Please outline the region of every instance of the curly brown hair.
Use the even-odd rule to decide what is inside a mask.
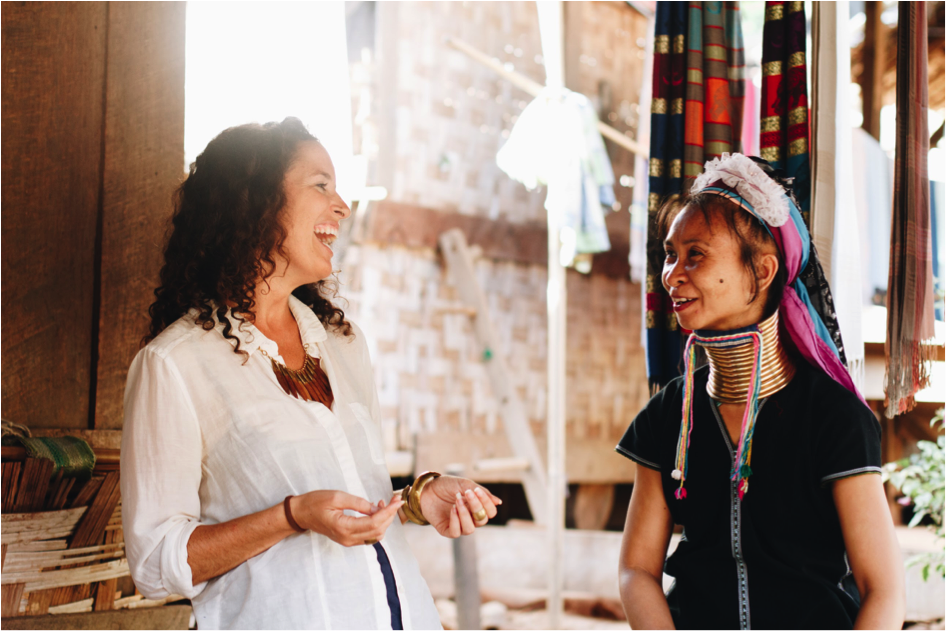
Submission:
[[[223,325],[223,336],[234,343],[234,352],[246,356],[226,314],[241,323],[254,316],[256,282],[270,276],[275,268],[274,252],[288,259],[282,245],[287,235],[279,220],[286,202],[284,179],[300,143],[317,140],[298,119],[290,117],[278,123],[248,124],[227,129],[214,138],[191,166],[189,174],[175,193],[175,205],[160,274],[160,285],[154,292],[156,299],[149,308],[151,324],[142,344],[150,342],[167,327],[192,309],[197,309],[196,323],[208,331],[216,325],[214,314]],[[332,328],[347,336],[353,334],[343,312],[326,297],[334,296],[335,282],[323,280],[297,288],[293,294],[311,308],[326,328]]]

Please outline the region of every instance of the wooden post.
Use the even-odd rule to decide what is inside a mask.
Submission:
[[[876,139],[880,140],[880,112],[883,105],[883,88],[882,83],[883,67],[886,56],[886,28],[880,18],[884,6],[882,2],[865,2],[866,21],[865,26],[865,38],[863,43],[861,60],[863,67],[859,82],[861,86],[863,118],[862,127]]]
[[[613,484],[581,484],[575,494],[574,515],[576,528],[584,530],[604,530],[610,517],[614,502],[614,494],[615,488]]]
[[[457,606],[458,622],[458,630],[478,630],[482,629],[480,618],[480,592],[478,574],[478,562],[475,537],[475,533],[453,539],[452,544],[454,568],[455,601]],[[449,475],[461,477],[465,475],[462,467],[453,467],[446,470]]]
[[[548,577],[549,593],[547,603],[549,629],[560,629],[563,611],[565,494],[566,490],[565,463],[566,318],[567,304],[566,271],[561,260],[561,218],[551,210],[547,215],[548,226],[547,343],[547,456],[549,573]],[[563,5],[560,0],[539,0],[537,4],[541,41],[547,76],[546,81],[547,88],[564,89],[564,24]]]

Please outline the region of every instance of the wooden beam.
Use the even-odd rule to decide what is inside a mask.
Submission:
[[[118,630],[151,629],[187,630],[192,610],[191,605],[167,605],[162,607],[115,610],[84,613],[58,614],[52,615],[3,618],[3,628],[13,630]]]
[[[614,502],[614,484],[580,484],[575,495],[574,515],[576,528],[583,530],[604,530],[608,522]]]
[[[564,13],[564,75],[565,85],[569,90],[580,91],[581,59],[582,52],[581,47],[582,26],[584,21],[584,12],[592,6],[581,2],[566,2],[563,7]]]
[[[498,59],[492,58],[461,40],[451,37],[447,37],[446,42],[449,46],[467,55],[471,58],[492,70],[497,74],[533,97],[537,97],[544,86],[514,71],[506,70]],[[604,122],[598,121],[598,129],[602,136],[614,142],[618,145],[631,152],[644,157],[649,155],[648,149]]]
[[[880,112],[883,105],[883,80],[888,29],[880,19],[884,6],[883,2],[865,2],[866,21],[865,26],[865,37],[862,50],[862,62],[863,66],[859,82],[861,87],[863,114],[862,127],[876,139],[880,140]]]
[[[172,2],[122,3],[110,3],[107,72],[107,111],[105,125],[100,278],[100,294],[98,298],[95,391],[90,428],[120,429],[122,425],[124,387],[128,368],[149,325],[148,311],[161,267],[164,230],[172,210],[172,195],[184,174],[184,74],[185,4]]]
[[[930,141],[930,146],[935,147],[942,139],[946,130],[946,121],[932,134]]]
[[[930,354],[930,359],[934,362],[942,362],[946,361],[946,345],[928,344],[924,344],[921,346],[926,348]],[[885,342],[865,342],[865,354],[883,358],[885,354]]]
[[[34,428],[43,427],[84,428],[88,426],[93,322],[92,312],[96,231],[101,183],[108,2],[66,3],[2,3],[2,274],[2,401],[3,417]]]
[[[463,464],[467,476],[485,484],[496,482],[522,482],[521,470],[514,466],[513,452],[506,437],[502,435],[477,435],[462,433],[436,432],[432,433],[419,433],[416,437],[416,473],[427,470],[442,471],[451,463]],[[617,454],[612,440],[569,437],[566,455],[566,473],[569,483],[608,485],[633,482],[636,470],[633,462]],[[475,467],[478,462],[507,459],[512,466],[506,470],[493,469],[479,470]],[[540,436],[535,439],[540,454],[545,454],[545,438]]]
[[[363,241],[411,247],[437,249],[439,235],[454,228],[462,229],[468,245],[479,247],[484,258],[543,266],[547,264],[547,227],[542,223],[515,223],[500,219],[495,220],[483,217],[443,211],[386,200],[372,204]],[[591,275],[599,274],[614,278],[628,278],[630,270],[628,260],[629,244],[612,236],[612,247],[610,251],[594,255]],[[627,220],[627,214],[621,213],[620,218]]]

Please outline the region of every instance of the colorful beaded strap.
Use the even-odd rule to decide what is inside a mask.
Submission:
[[[731,473],[731,481],[741,481],[738,486],[738,495],[741,500],[748,489],[748,479],[751,474],[752,439],[759,410],[759,395],[761,388],[762,335],[757,325],[742,330],[719,336],[703,336],[693,333],[688,339],[685,350],[685,370],[684,379],[682,420],[675,464],[672,477],[679,482],[679,487],[674,494],[676,499],[680,500],[686,498],[685,480],[688,474],[688,454],[693,424],[694,377],[696,345],[719,348],[736,346],[748,343],[752,343],[754,360],[750,379],[747,403],[741,426],[740,439]]]

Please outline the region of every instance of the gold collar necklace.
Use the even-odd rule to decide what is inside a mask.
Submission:
[[[297,370],[292,369],[280,363],[262,349],[259,350],[264,356],[270,359],[273,370],[279,384],[288,395],[307,401],[316,401],[322,403],[331,410],[334,398],[330,382],[327,375],[320,365],[320,360],[308,354],[308,345],[304,345],[305,358],[303,366]]]
[[[711,398],[726,404],[746,404],[754,361],[753,346],[751,342],[737,346],[725,347],[704,347],[708,356],[710,368],[707,390]],[[758,325],[762,340],[761,388],[758,395],[759,399],[767,397],[785,387],[795,374],[796,368],[780,340],[778,310]]]

